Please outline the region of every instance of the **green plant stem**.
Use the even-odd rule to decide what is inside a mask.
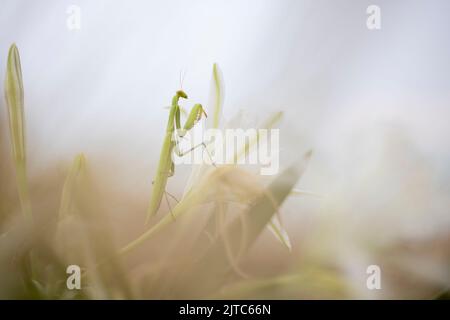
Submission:
[[[20,202],[22,211],[24,215],[27,219],[32,219],[32,215],[31,204],[27,182],[27,178],[26,169],[25,163],[20,162],[16,164],[16,177]]]

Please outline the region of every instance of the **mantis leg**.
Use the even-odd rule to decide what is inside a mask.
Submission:
[[[167,196],[168,192],[166,191],[165,190],[164,194],[167,205],[171,214],[173,219],[175,220],[175,217],[172,211],[172,209],[169,201]]]
[[[183,156],[192,152],[196,149],[202,146],[207,153],[212,165],[215,167],[217,167],[211,156],[210,152],[208,151],[207,144],[204,142],[202,142],[184,151],[180,151],[176,145],[176,148],[174,150],[176,154],[180,157],[184,157]]]
[[[167,191],[165,191],[167,195],[178,203],[179,201],[175,196]]]

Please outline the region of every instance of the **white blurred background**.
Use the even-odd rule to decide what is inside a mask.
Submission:
[[[281,165],[288,165],[291,158],[312,147],[315,154],[299,187],[323,195],[322,199],[310,198],[289,202],[284,214],[292,224],[292,237],[300,242],[309,236],[324,249],[324,257],[333,252],[344,259],[352,247],[385,243],[395,239],[426,239],[443,236],[448,246],[450,219],[450,148],[449,144],[450,94],[450,1],[319,0],[309,1],[289,0],[217,1],[121,1],[117,0],[75,1],[30,1],[2,0],[0,7],[0,74],[4,74],[8,47],[15,41],[21,54],[25,91],[30,177],[56,165],[67,165],[76,153],[84,152],[98,175],[107,181],[110,193],[130,196],[111,197],[117,211],[126,210],[129,200],[146,204],[167,118],[167,107],[175,90],[179,89],[179,72],[186,71],[183,87],[190,97],[189,103],[207,102],[213,62],[219,63],[225,78],[225,117],[230,118],[240,110],[245,112],[249,123],[262,121],[271,112],[282,110],[286,113],[281,128]],[[366,8],[373,3],[381,8],[381,30],[368,30]],[[66,25],[69,15],[66,11],[73,4],[81,9],[81,30],[69,30]],[[432,266],[438,283],[449,283],[449,262],[439,260]],[[0,111],[1,134],[7,134],[6,108],[2,99]],[[319,222],[329,233],[308,234]],[[180,176],[171,179],[183,181],[183,167]]]

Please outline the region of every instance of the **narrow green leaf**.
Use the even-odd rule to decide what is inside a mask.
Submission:
[[[261,232],[269,223],[280,206],[294,187],[304,171],[311,155],[311,152],[307,152],[304,157],[276,177],[274,181],[270,184],[264,194],[260,196],[244,215],[245,225],[241,222],[242,217],[237,217],[225,230],[223,236],[216,239],[203,256],[193,267],[188,275],[182,275],[186,286],[195,282],[196,286],[194,295],[200,297],[204,296],[213,292],[219,288],[219,287],[229,275],[233,268],[232,262],[229,261],[229,250],[231,249],[235,257],[239,258],[241,254],[245,253],[255,241]]]
[[[349,294],[346,289],[345,280],[336,270],[325,268],[319,265],[312,265],[301,268],[294,273],[279,275],[272,277],[249,279],[242,280],[225,287],[215,295],[212,296],[213,299],[299,299],[322,297],[329,299],[340,297],[345,297]]]
[[[63,217],[69,216],[72,210],[73,202],[73,195],[75,186],[77,182],[77,179],[85,166],[85,158],[83,154],[78,154],[75,158],[64,183],[61,199],[59,214],[60,219],[65,218]]]
[[[212,128],[219,128],[222,117],[223,110],[224,94],[223,78],[222,73],[217,63],[214,63],[212,76],[211,95],[210,99],[213,107]]]
[[[210,95],[209,99],[208,112],[211,107],[213,116],[209,115],[206,121],[207,129],[212,128],[217,129],[220,127],[223,115],[224,95],[224,84],[223,75],[217,63],[214,63],[213,67],[211,84],[210,89]],[[185,187],[183,194],[185,197],[192,188],[196,182],[201,180],[201,178],[211,170],[210,166],[203,164],[192,165],[191,172]],[[206,148],[210,155],[214,152],[214,144],[210,144]]]
[[[258,130],[255,136],[249,139],[246,143],[241,149],[241,150],[234,154],[233,158],[233,162],[236,163],[242,157],[243,157],[247,156],[251,148],[257,144],[260,138],[260,131]],[[268,130],[273,128],[281,119],[284,113],[280,112],[276,112],[264,122],[260,128],[261,129],[266,129]]]
[[[5,83],[5,98],[8,111],[10,132],[13,157],[16,172],[16,176],[20,201],[23,214],[28,218],[32,217],[28,186],[27,182],[26,161],[25,132],[24,105],[24,94],[20,58],[19,51],[14,43],[9,50]]]

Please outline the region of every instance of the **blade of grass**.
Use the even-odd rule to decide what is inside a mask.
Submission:
[[[292,196],[309,196],[319,198],[323,198],[323,195],[316,193],[308,191],[297,189],[292,189],[291,193],[289,194]]]
[[[218,293],[212,296],[213,299],[283,299],[320,297],[324,296],[328,298],[345,297],[347,294],[344,278],[335,270],[325,268],[320,266],[313,265],[304,267],[294,273],[279,275],[274,277],[255,279],[247,279],[227,286]]]
[[[200,180],[195,188],[191,189],[171,211],[171,214],[165,216],[161,219],[152,227],[137,238],[126,245],[119,251],[119,254],[123,254],[127,253],[135,248],[158,233],[182,215],[185,216],[194,208],[207,200],[209,192],[216,187],[218,182],[217,180],[228,172],[236,169],[232,167],[222,167],[214,170]]]
[[[244,157],[247,156],[250,150],[253,146],[259,142],[260,136],[260,132],[258,129],[257,132],[255,136],[250,139],[246,143],[238,152],[233,155],[233,163],[237,163],[237,162],[240,158],[244,156]],[[281,111],[275,113],[263,123],[260,129],[268,129],[268,130],[274,127],[281,119],[283,114]],[[228,163],[230,162],[229,160]]]
[[[85,166],[85,158],[83,154],[78,154],[75,158],[64,183],[61,199],[59,214],[59,218],[60,220],[65,217],[70,215],[73,202],[73,197],[74,189],[76,185],[78,177]]]
[[[70,222],[70,218],[80,222],[81,227],[81,238],[76,240],[75,247],[82,252],[86,252],[86,260],[81,261],[85,264],[86,270],[82,276],[82,281],[92,282],[97,285],[98,292],[102,298],[114,298],[116,293],[122,298],[131,298],[133,293],[125,274],[122,263],[116,253],[117,250],[107,214],[103,208],[103,204],[100,200],[98,187],[94,180],[89,169],[88,162],[83,154],[79,154],[75,158],[64,184],[59,212],[60,216],[59,223]],[[108,281],[111,279],[115,279],[113,284]],[[109,263],[100,263],[105,260]]]
[[[156,224],[140,236],[123,247],[119,250],[119,254],[125,254],[137,247],[144,242],[159,232],[176,219],[180,215],[188,211],[197,204],[199,203],[201,196],[202,192],[196,192],[190,191],[188,195],[181,200],[172,210],[170,215],[165,216]]]
[[[307,152],[304,157],[276,177],[274,181],[268,186],[267,190],[254,204],[245,214],[246,224],[248,228],[245,233],[247,238],[244,242],[244,248],[241,247],[242,243],[243,225],[240,220],[240,218],[236,218],[227,228],[225,234],[229,236],[228,240],[223,237],[217,238],[202,257],[195,263],[190,272],[179,275],[182,277],[181,286],[192,288],[192,284],[195,284],[195,292],[190,292],[197,297],[202,297],[211,293],[218,289],[220,286],[229,275],[232,268],[230,264],[227,251],[231,247],[234,252],[242,252],[242,249],[248,250],[257,238],[261,232],[269,223],[277,210],[273,205],[273,200],[280,206],[294,187],[304,171],[311,155],[311,152]]]
[[[16,176],[19,196],[22,212],[28,219],[32,218],[31,204],[29,196],[29,191],[27,182],[26,159],[25,136],[24,101],[24,95],[20,57],[17,47],[14,43],[9,50],[5,83],[5,98],[8,111],[12,150],[14,163],[16,171]]]
[[[207,118],[206,124],[208,129],[213,128],[217,129],[220,125],[222,120],[223,113],[224,95],[224,85],[223,76],[221,71],[217,63],[214,63],[213,67],[210,91],[209,103],[208,107],[213,109],[212,116]],[[186,196],[189,191],[194,185],[198,181],[210,170],[211,170],[210,166],[203,164],[198,164],[192,166],[191,172],[183,192],[183,196]],[[209,154],[212,154],[214,151],[214,144],[208,144],[206,148]]]
[[[289,237],[282,224],[278,211],[268,226],[276,238],[289,250],[291,250],[291,247]],[[259,142],[260,138],[260,131],[258,130],[255,136],[250,139],[246,143],[241,149],[241,150],[234,154],[233,160],[235,164],[242,157],[246,157],[251,149],[253,147]],[[269,118],[264,122],[260,129],[266,129],[268,130],[274,127],[281,120],[283,113],[281,112],[276,112]]]
[[[223,78],[222,73],[216,62],[214,63],[213,68],[212,80],[211,91],[211,98],[214,109],[212,120],[212,128],[218,128],[222,117],[222,113],[224,98],[224,93]]]

